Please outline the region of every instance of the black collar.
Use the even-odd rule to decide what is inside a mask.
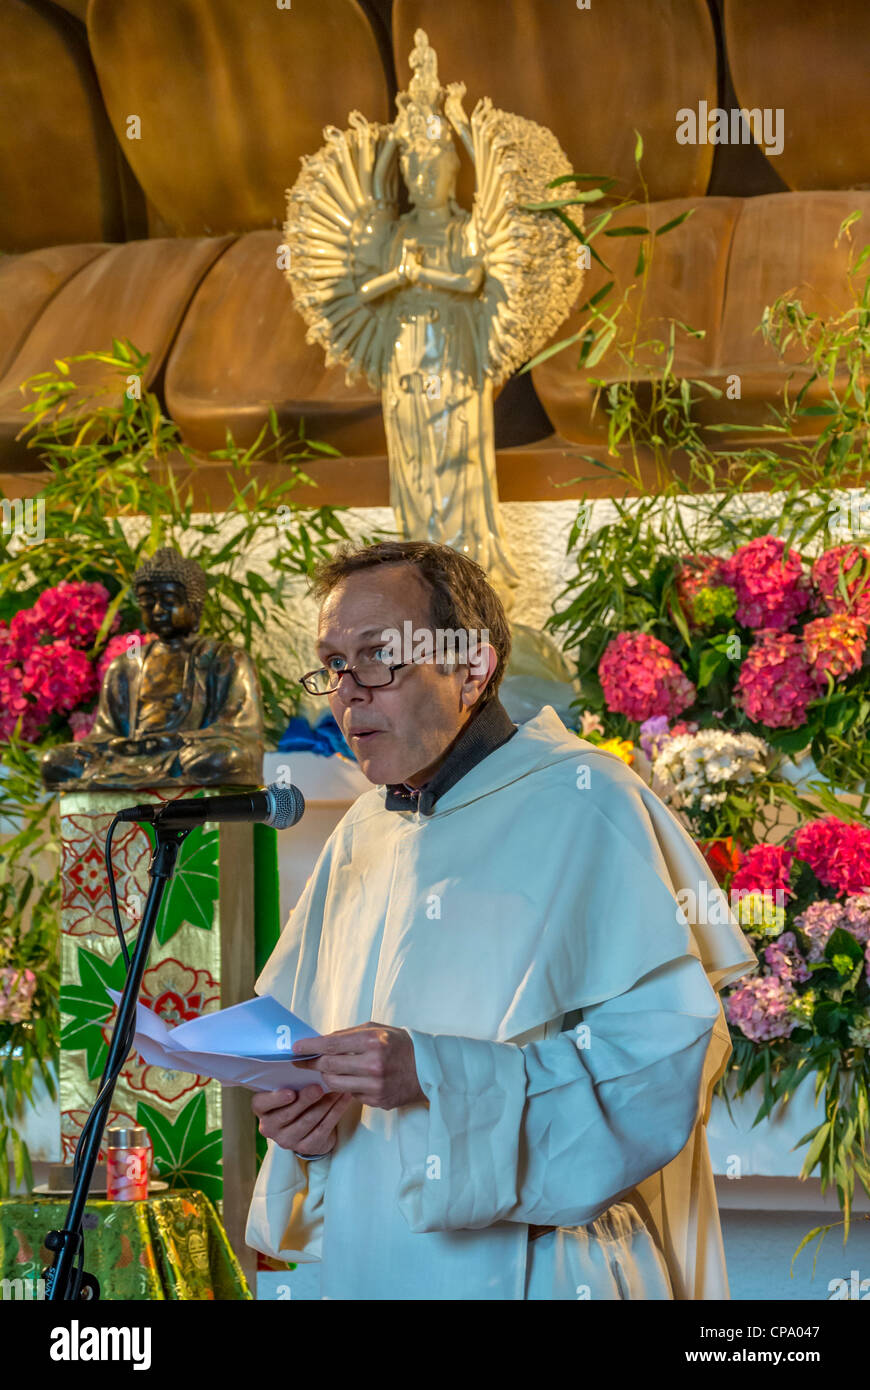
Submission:
[[[421,789],[409,790],[403,783],[386,786],[385,810],[419,810],[422,815],[431,815],[437,800],[483,759],[513,736],[518,730],[496,695],[475,712],[461,730],[444,761],[426,784]]]

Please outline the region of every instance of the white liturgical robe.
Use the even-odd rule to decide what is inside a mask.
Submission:
[[[361,795],[333,831],[257,985],[324,1033],[372,1021],[408,1029],[425,1100],[390,1111],[354,1104],[341,1118],[332,1154],[307,1162],[269,1141],[249,1210],[247,1241],[278,1260],[321,1260],[321,1296],[334,1299],[714,1299],[730,1297],[705,1129],[714,1084],[725,1069],[731,1042],[717,990],[756,967],[756,958],[696,845],[674,815],[629,767],[568,730],[549,705],[440,795],[430,815],[386,808],[383,785]],[[530,1240],[530,1225],[556,1228]]]

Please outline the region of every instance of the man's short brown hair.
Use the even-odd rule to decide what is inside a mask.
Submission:
[[[382,564],[402,563],[414,567],[430,589],[430,621],[433,629],[488,633],[490,642],[497,655],[497,665],[478,702],[481,706],[496,697],[511,651],[510,626],[501,600],[488,581],[482,567],[467,556],[446,545],[420,541],[383,541],[364,547],[345,541],[331,559],[319,562],[312,574],[312,593],[321,602],[351,574]]]

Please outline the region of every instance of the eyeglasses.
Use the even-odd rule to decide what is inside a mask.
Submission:
[[[346,666],[339,669],[330,669],[323,667],[305,674],[298,681],[308,693],[318,696],[331,693],[338,689],[342,677],[347,674],[351,675],[356,684],[362,688],[370,688],[386,686],[393,682],[395,672],[412,663],[398,663],[393,665],[383,662],[372,660],[358,663],[353,667]]]

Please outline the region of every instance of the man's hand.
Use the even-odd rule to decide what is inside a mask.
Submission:
[[[299,1092],[288,1090],[256,1093],[252,1100],[252,1110],[259,1119],[259,1132],[285,1149],[293,1150],[302,1155],[322,1155],[331,1152],[337,1142],[336,1127],[353,1099],[349,1094],[324,1093],[318,1085],[312,1085]]]
[[[294,1063],[318,1071],[332,1090],[348,1094],[364,1104],[376,1108],[391,1109],[426,1099],[417,1076],[412,1039],[405,1029],[371,1022],[324,1035],[300,1040],[293,1044]],[[306,1052],[323,1054],[309,1060],[303,1059]]]

